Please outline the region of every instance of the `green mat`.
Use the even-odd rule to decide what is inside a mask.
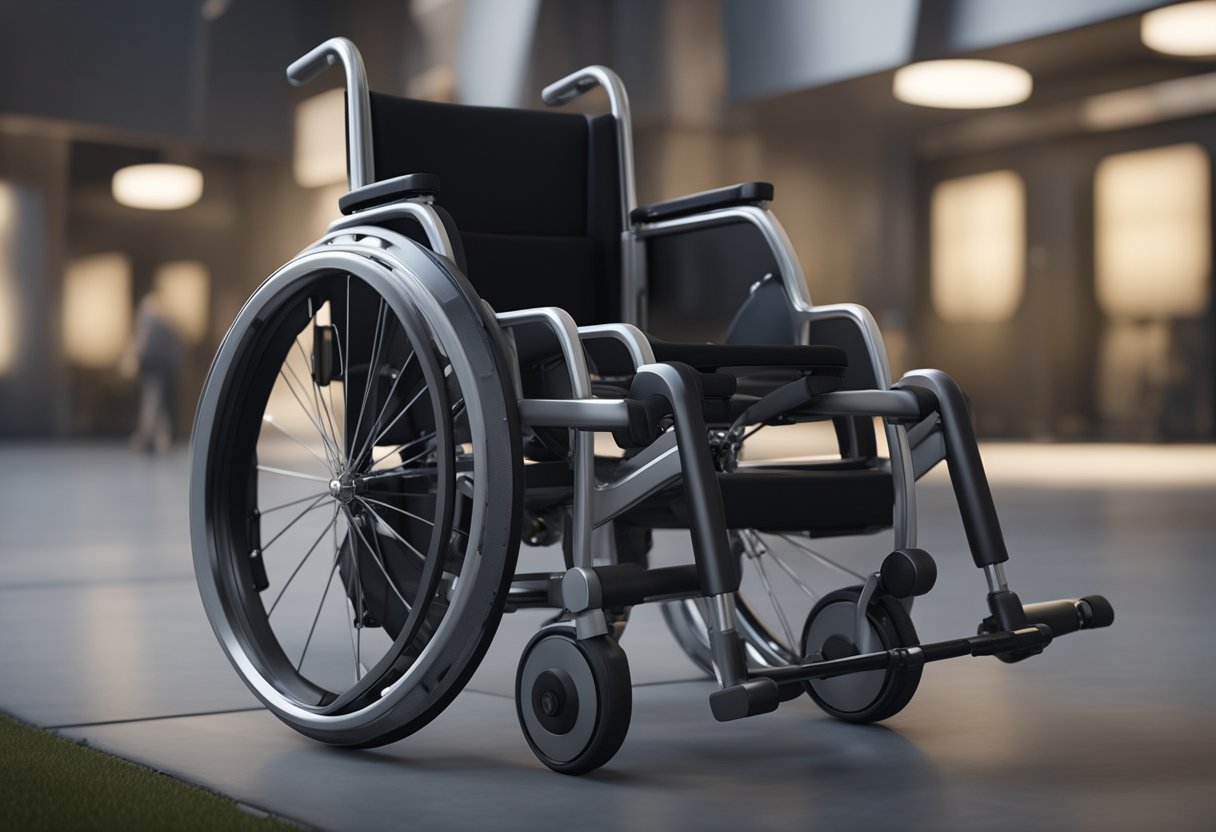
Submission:
[[[296,830],[300,828],[275,818],[261,817],[240,809],[233,800],[42,730],[0,715],[0,830],[35,832],[39,830],[194,830],[210,832],[221,830],[268,832]]]

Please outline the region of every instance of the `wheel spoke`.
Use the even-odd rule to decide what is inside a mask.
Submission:
[[[359,500],[364,503],[377,505],[394,511],[413,519],[427,524],[433,527],[435,525],[433,521],[407,511],[375,499],[360,496]]]
[[[378,482],[384,480],[410,478],[415,478],[434,475],[436,471],[435,466],[407,468],[398,466],[391,469],[387,469],[359,478],[362,483]]]
[[[365,608],[362,583],[358,566],[358,558],[354,556],[354,543],[352,539],[351,576],[346,585],[347,597],[352,606],[353,615],[350,619],[349,628],[355,664],[355,678],[356,684],[361,678],[362,672],[361,651],[361,635],[363,627],[363,616]],[[336,558],[340,549],[337,537],[336,524],[334,530],[334,551]],[[352,582],[356,591],[352,598],[351,587]]]
[[[341,336],[335,323],[331,325],[335,331],[334,344],[339,354],[339,364],[343,366],[343,392],[345,396],[346,380],[343,357],[344,353],[341,342]],[[345,399],[342,418],[336,422],[341,425],[341,450],[344,458],[349,459],[349,448],[347,444],[347,426],[345,420]],[[337,409],[333,399],[333,383],[331,378],[331,382],[328,386],[328,393],[330,409],[336,415]]]
[[[830,568],[833,568],[856,579],[861,583],[865,583],[865,576],[853,571],[820,553],[787,534],[775,534],[775,536],[783,540],[802,552]]]
[[[434,523],[418,515],[414,514],[378,500],[365,497],[360,497],[361,501],[374,504],[400,513],[430,525],[434,526]],[[467,530],[453,526],[449,529],[450,533],[462,536],[468,539],[469,533]],[[414,497],[419,495],[399,495],[399,497],[405,496]]]
[[[257,469],[263,472],[283,476],[322,482],[329,484],[330,478],[279,468],[258,464]]]
[[[381,572],[385,579],[387,584],[393,591],[397,597],[408,610],[412,609],[412,605],[404,599],[387,570],[385,565],[376,556],[376,549],[369,543],[362,530],[354,521],[350,514],[349,510],[344,507],[343,510],[346,514],[348,527],[354,528],[356,533],[367,547],[372,556],[373,561]]]
[[[280,510],[313,499],[326,496],[329,492],[324,492],[319,494],[313,494],[265,509],[259,509],[260,515],[264,516],[271,512]]]
[[[795,642],[792,629],[782,607],[775,594],[762,561],[764,550],[755,547],[755,541],[749,541],[748,550],[749,557],[754,564],[773,607],[776,612],[787,639],[787,651],[794,652],[793,646]]]
[[[419,442],[431,439],[436,436],[436,432],[433,431],[427,434],[422,435],[399,445],[374,460],[369,464],[368,469],[372,469],[377,464],[392,455],[400,452],[406,448]]]
[[[298,334],[294,343],[308,371],[313,395],[314,409],[318,424],[323,426],[326,422],[329,427],[329,435],[336,461],[342,463],[344,459],[341,449],[338,444],[337,432],[331,415],[316,381],[315,369],[304,352]],[[312,319],[315,329],[315,311]]]
[[[369,504],[364,506],[373,516],[392,536],[396,540],[403,545],[407,547],[421,560],[425,563],[427,557],[412,544],[400,536],[392,526],[387,523]]]
[[[352,457],[356,462],[361,461],[366,452],[375,446],[375,442],[371,438],[384,416],[386,410],[398,385],[405,374],[406,369],[415,357],[415,351],[412,350],[398,371],[379,411],[369,428],[368,438],[360,448],[358,453]],[[375,438],[379,439],[382,433]]]
[[[310,645],[322,610],[330,588],[333,582],[333,576],[338,567],[338,560],[336,557],[330,571],[329,576],[325,584],[324,590],[300,657],[295,669],[300,672],[308,649]]]
[[[336,510],[330,521],[307,551],[301,560],[294,569],[280,590],[267,613],[267,618],[272,614],[290,585],[296,576],[300,571],[331,527],[335,526],[338,514]]]
[[[791,567],[782,559],[775,554],[771,547],[765,547],[765,552],[794,582],[806,595],[814,601],[818,600],[820,596],[811,589],[806,583],[802,581]]]
[[[308,420],[318,432],[324,446],[330,469],[336,470],[334,450],[330,445],[328,436],[323,426],[316,421],[293,384],[287,373],[296,378],[296,383],[303,386],[291,365],[285,360],[279,372],[279,376],[283,379],[288,389]]]
[[[350,283],[351,277],[347,274],[346,281],[345,329],[346,344],[340,351],[343,362],[343,443],[346,454],[349,460],[351,450],[350,446],[351,438],[349,434],[349,386],[350,382],[349,369],[350,292]]]
[[[273,416],[267,413],[263,415],[263,422],[273,427],[285,436],[297,443],[315,458],[328,468],[331,464],[330,461],[323,458],[319,455],[302,440],[281,426]]]
[[[397,414],[393,419],[380,433],[371,443],[368,447],[373,449],[377,441],[383,437],[418,400],[429,388],[424,385],[414,396]]]
[[[324,494],[317,498],[307,507],[302,511],[282,529],[272,537],[270,541],[264,544],[261,548],[263,553],[287,531],[309,512],[313,510],[324,500],[330,495]]]
[[[385,305],[382,297],[379,303],[376,321],[376,326],[373,337],[373,342],[365,379],[365,387],[353,436],[354,441],[358,443],[362,421],[371,392],[371,387],[373,379],[376,374],[379,351],[383,328]]]

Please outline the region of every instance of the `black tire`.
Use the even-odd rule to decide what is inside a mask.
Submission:
[[[418,730],[447,706],[475,671],[498,626],[518,551],[522,481],[520,435],[510,372],[478,298],[452,265],[402,237],[375,229],[358,229],[372,240],[360,245],[353,230],[332,244],[324,240],[296,257],[262,284],[238,315],[216,356],[200,399],[192,443],[191,526],[196,573],[203,602],[218,640],[244,681],[278,718],[303,734],[334,745],[361,747],[392,742]],[[364,368],[351,339],[357,322],[334,318],[345,355],[340,356],[342,387],[361,385],[364,402],[384,391],[364,413],[337,397],[329,441],[309,451],[317,462],[340,464],[342,476],[367,481],[387,455],[402,459],[394,475],[432,484],[370,501],[330,485],[334,519],[345,517],[345,536],[337,525],[331,542],[323,533],[316,540],[333,553],[330,576],[341,575],[346,590],[330,593],[330,610],[373,592],[401,596],[402,603],[355,606],[355,621],[376,629],[375,653],[346,653],[347,681],[304,664],[314,630],[287,633],[269,618],[274,609],[267,587],[280,598],[297,573],[286,570],[307,553],[288,536],[265,558],[258,549],[258,570],[268,566],[271,583],[251,570],[251,541],[264,510],[259,475],[285,473],[265,470],[260,425],[269,413],[276,373],[308,387],[308,350],[300,347],[300,373],[282,374],[301,327],[318,326],[317,308],[358,308],[358,295],[379,305],[375,330],[366,320],[362,336],[394,346],[368,353]],[[400,401],[406,363],[393,376],[379,373],[394,350],[403,357],[408,347],[421,376],[407,382],[426,392],[415,413]],[[378,446],[418,436],[415,420],[435,433],[421,462],[410,462],[400,447],[376,459]],[[411,547],[421,564],[400,570],[388,562],[403,555]],[[284,557],[282,590],[273,584],[275,555]],[[358,577],[377,564],[383,578]],[[327,602],[322,592],[313,629]],[[402,430],[406,438],[380,440]],[[435,473],[418,479],[427,466]]]
[[[871,671],[806,683],[807,692],[820,708],[833,717],[850,723],[870,723],[887,719],[902,710],[912,700],[920,681],[922,668]],[[819,653],[830,659],[856,654],[853,623],[861,587],[852,587],[835,591],[822,598],[811,611],[803,628],[802,643],[804,655]],[[876,593],[867,610],[867,619],[884,649],[913,646],[920,643],[909,614],[896,599]]]
[[[530,640],[521,657],[517,674],[515,691],[517,714],[527,743],[539,760],[556,772],[572,775],[586,774],[604,765],[617,753],[627,734],[631,719],[632,703],[631,679],[626,655],[615,639],[605,635],[578,641],[573,627],[556,626],[542,629]]]

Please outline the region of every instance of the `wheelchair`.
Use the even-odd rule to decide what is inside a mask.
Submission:
[[[620,643],[632,606],[661,601],[665,622],[690,659],[718,681],[708,704],[719,722],[756,716],[806,693],[831,716],[860,724],[889,718],[910,703],[927,663],[968,655],[1026,660],[1063,634],[1112,624],[1112,606],[1099,595],[1024,605],[1008,586],[1004,566],[1008,558],[963,393],[942,371],[914,371],[892,383],[880,331],[864,307],[814,305],[789,241],[770,209],[771,185],[747,183],[637,208],[627,94],[616,74],[591,66],[544,89],[543,101],[557,107],[598,86],[606,90],[610,112],[598,115],[433,104],[370,92],[357,48],[335,37],[290,65],[287,78],[299,86],[336,63],[345,71],[349,190],[326,233],[264,281],[242,308],[219,347],[200,397],[191,447],[191,537],[198,585],[214,632],[240,677],[275,716],[306,736],[338,746],[371,747],[405,738],[437,717],[476,671],[505,612],[544,607],[554,615],[528,642],[518,666],[514,695],[522,732],[538,759],[556,772],[581,775],[609,762],[626,737],[632,709],[629,664]],[[762,240],[777,267],[755,283],[721,343],[679,343],[646,335],[647,246],[674,235],[742,229]],[[916,480],[945,460],[974,562],[986,577],[989,614],[974,635],[921,644],[911,619],[912,600],[934,587],[934,558],[916,546]],[[815,422],[833,425],[840,453],[828,459],[749,462],[745,447],[759,428]],[[820,539],[893,534],[870,570],[856,573],[820,551]],[[687,529],[693,562],[653,566],[650,549],[655,529]],[[517,572],[520,545],[561,548],[565,568]],[[878,452],[876,420],[890,452]]]

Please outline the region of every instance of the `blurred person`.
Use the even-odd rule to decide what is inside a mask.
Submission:
[[[133,449],[150,453],[165,453],[171,445],[175,429],[177,388],[184,348],[181,336],[162,308],[155,292],[149,292],[139,302],[133,334],[124,361],[133,376],[137,376],[140,386],[140,403],[136,430],[131,439]]]

